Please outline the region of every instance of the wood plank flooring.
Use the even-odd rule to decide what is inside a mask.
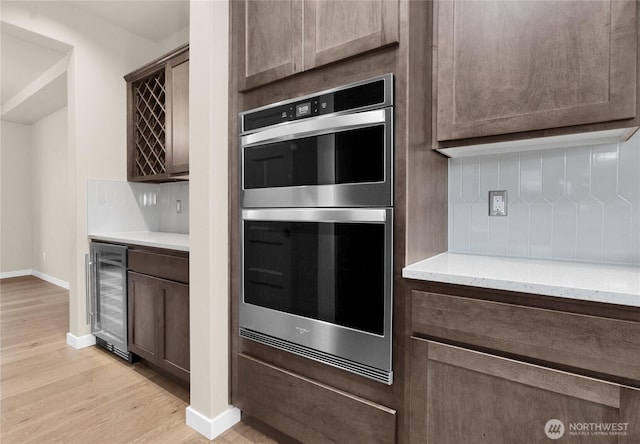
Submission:
[[[68,291],[32,276],[0,280],[0,440],[3,444],[50,443],[91,444],[150,443],[206,443],[210,442],[185,424],[185,409],[189,404],[188,390],[160,376],[143,365],[131,365],[97,347],[92,347],[76,350],[66,345],[66,333],[68,329]],[[219,444],[270,443],[276,442],[243,423],[239,423],[212,442]]]

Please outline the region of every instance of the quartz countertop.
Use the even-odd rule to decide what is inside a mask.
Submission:
[[[103,233],[89,233],[88,237],[94,240],[99,240],[113,242],[146,246],[183,251],[189,251],[189,234],[145,231],[127,232]]]
[[[438,255],[407,266],[403,270],[403,278],[519,292],[580,300],[592,301],[640,307],[640,266],[626,265],[615,265],[552,260],[532,259],[447,253]]]

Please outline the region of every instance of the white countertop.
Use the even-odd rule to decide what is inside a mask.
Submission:
[[[640,307],[640,266],[613,265],[562,261],[459,254],[455,253],[444,253],[410,265],[403,269],[403,277],[413,279],[535,294]]]
[[[92,239],[97,240],[154,247],[168,249],[183,251],[189,251],[189,234],[170,233],[162,232],[139,231],[141,232],[127,232],[105,233],[89,233],[88,237]]]

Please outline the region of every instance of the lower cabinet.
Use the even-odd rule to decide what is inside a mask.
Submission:
[[[394,443],[396,434],[396,411],[392,409],[275,366],[240,352],[238,356],[238,377],[241,382],[238,387],[236,406],[245,413],[260,420],[277,430],[300,442],[319,443],[323,442],[340,443]]]
[[[189,383],[190,348],[189,331],[189,285],[182,283],[144,274],[129,270],[128,277],[129,349],[135,354],[160,368]]]
[[[416,338],[411,338],[410,413],[410,443],[454,444],[499,443],[545,443],[561,437],[563,443],[597,442],[602,443],[640,443],[640,427],[638,423],[640,404],[640,390],[608,382],[445,344]]]
[[[411,303],[411,324],[409,382],[409,435],[411,443],[446,444],[476,444],[547,443],[556,440],[563,443],[632,444],[640,441],[640,323],[628,311],[592,306],[588,309],[564,303],[560,306],[542,302],[537,307],[507,302],[500,302],[472,297],[478,290],[456,288],[457,295],[415,289],[409,292]]]

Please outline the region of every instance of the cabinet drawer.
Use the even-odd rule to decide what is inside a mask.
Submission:
[[[346,442],[395,443],[396,411],[284,370],[241,353],[238,357],[238,379],[243,382],[238,387],[238,407],[244,412],[266,423],[301,442]]]
[[[640,323],[510,304],[416,291],[411,291],[412,312],[411,317],[411,328],[414,333],[436,337],[584,369],[606,374],[640,381]]]
[[[483,443],[501,444],[522,443],[548,443],[563,436],[563,433],[549,427],[549,420],[562,421],[565,429],[562,443],[636,443],[640,437],[640,424],[637,420],[640,400],[640,390],[596,379],[430,341],[412,338],[411,343],[410,410],[410,442],[434,444]],[[617,427],[621,436],[607,431],[578,433],[570,431],[573,425],[601,424],[605,427]]]
[[[189,261],[188,257],[182,257],[140,250],[130,249],[128,253],[128,270],[136,272],[175,281],[189,284]]]

